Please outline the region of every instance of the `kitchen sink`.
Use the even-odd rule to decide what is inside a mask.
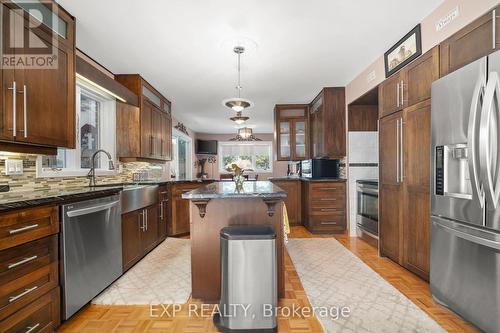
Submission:
[[[123,186],[123,190],[121,194],[121,206],[122,214],[133,211],[156,204],[158,201],[158,185],[148,185],[128,184]]]

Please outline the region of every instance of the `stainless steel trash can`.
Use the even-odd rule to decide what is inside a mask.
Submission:
[[[219,313],[214,316],[214,323],[220,332],[277,332],[277,323],[275,313],[277,305],[277,267],[276,234],[272,226],[243,225],[226,227],[220,230],[221,266],[221,297],[219,305]]]

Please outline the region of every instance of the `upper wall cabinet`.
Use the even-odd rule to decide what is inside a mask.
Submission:
[[[379,117],[381,118],[431,98],[431,86],[433,81],[439,79],[439,47],[436,46],[393,75],[380,84],[379,89]]]
[[[117,109],[117,151],[118,155],[121,160],[150,160],[167,161],[171,160],[172,150],[172,134],[171,103],[138,74],[122,74],[115,77],[117,81],[121,83],[139,96],[139,108],[130,105],[120,104]]]
[[[497,6],[496,8],[465,27],[450,37],[440,44],[440,54],[441,76],[445,75],[495,51],[500,49],[500,6]]]
[[[308,105],[300,104],[293,104],[289,105],[275,105],[275,117],[277,152],[277,160],[283,161],[294,160],[303,160],[309,158],[309,138]]]
[[[346,117],[345,94],[345,88],[341,87],[324,88],[310,105],[309,110],[310,115],[311,149],[311,154],[312,158],[323,158],[340,159],[346,156]]]
[[[43,16],[36,18],[25,11],[24,3],[3,1],[1,6],[2,24],[2,38],[4,45],[5,56],[2,62],[0,86],[2,92],[0,96],[0,141],[10,144],[14,151],[23,151],[21,147],[58,147],[75,148],[75,57],[74,18],[53,2],[53,7],[40,1],[38,11]],[[54,19],[52,10],[57,14]]]

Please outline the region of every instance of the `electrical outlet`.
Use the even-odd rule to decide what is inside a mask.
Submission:
[[[22,160],[18,160],[12,159],[13,160],[8,159],[6,160],[5,161],[5,174],[11,176],[16,176],[23,175],[23,162]]]

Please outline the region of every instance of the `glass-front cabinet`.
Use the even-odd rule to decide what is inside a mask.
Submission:
[[[308,112],[308,105],[296,104],[298,105],[275,105],[276,136],[277,152],[277,160],[284,161],[308,159],[309,155],[309,151]]]

